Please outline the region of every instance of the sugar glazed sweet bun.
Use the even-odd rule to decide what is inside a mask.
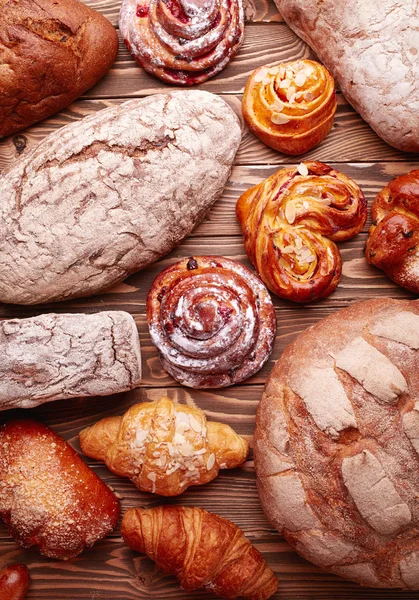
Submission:
[[[237,52],[242,43],[244,34],[244,15],[242,0],[123,0],[121,8],[119,25],[122,37],[133,58],[148,72],[169,83],[187,86],[195,85],[205,81],[223,69]]]
[[[320,162],[305,162],[294,168],[283,168],[243,194],[237,202],[237,216],[243,232],[245,249],[249,258],[267,287],[281,298],[298,302],[310,302],[330,295],[339,283],[342,267],[341,256],[335,242],[348,240],[361,231],[367,218],[367,203],[361,190],[355,182],[343,174]]]
[[[319,63],[311,60],[296,60],[271,67],[263,66],[256,69],[247,81],[242,104],[243,115],[252,132],[266,144],[276,150],[287,154],[294,155],[305,153],[323,141],[332,128],[337,105],[334,80],[326,68]]]
[[[401,286],[419,295],[419,170],[414,170],[391,181],[376,197],[372,206],[372,214],[373,224],[369,232],[366,249],[366,257],[369,263],[381,269],[395,282]]]
[[[157,346],[163,366],[167,372],[184,385],[195,388],[221,388],[243,381],[260,370],[272,351],[276,329],[275,313],[269,293],[258,277],[241,264],[221,256],[200,256],[186,258],[162,271],[154,281],[147,300],[147,317],[152,341]]]
[[[324,319],[298,337],[285,351],[270,375],[258,410],[255,437],[255,458],[259,492],[265,512],[271,522],[302,556],[329,571],[367,586],[396,588],[419,589],[419,375],[419,302],[378,299],[355,304]]]

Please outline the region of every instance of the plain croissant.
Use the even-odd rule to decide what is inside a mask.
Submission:
[[[156,402],[147,402],[131,406],[123,416],[105,418],[80,432],[80,445],[83,453],[97,460],[103,460],[111,471],[121,476],[129,477],[139,489],[167,496],[179,495],[190,486],[207,483],[216,477],[220,469],[237,467],[245,461],[249,450],[248,442],[233,431],[228,425],[207,421],[204,413],[199,409],[177,404],[165,396]]]
[[[134,508],[127,511],[123,517],[121,530],[124,540],[130,548],[147,555],[165,572],[176,576],[184,590],[189,592],[203,587],[226,599],[242,597],[252,600],[266,600],[276,591],[278,584],[275,574],[267,565],[260,552],[256,550],[238,527],[229,521],[199,508],[167,505],[148,509]]]

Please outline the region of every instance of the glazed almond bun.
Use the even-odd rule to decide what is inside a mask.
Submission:
[[[389,588],[419,589],[419,378],[419,301],[378,299],[355,304],[324,319],[299,336],[285,351],[270,375],[258,410],[255,437],[255,460],[260,496],[267,517],[299,554],[326,570],[367,586]]]
[[[332,128],[337,105],[334,79],[326,68],[318,62],[310,60],[297,60],[272,66],[262,66],[255,70],[248,80],[244,93],[242,107],[243,115],[252,132],[267,145],[278,151],[292,155],[305,153],[323,141]]]

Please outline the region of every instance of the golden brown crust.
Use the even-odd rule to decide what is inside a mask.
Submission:
[[[15,564],[9,566],[0,572],[0,600],[24,600],[29,587],[29,572],[26,566],[21,564]]]
[[[278,583],[274,573],[267,566],[262,556],[245,537],[242,531],[234,523],[196,507],[160,506],[152,509],[133,508],[127,511],[124,516],[121,528],[124,540],[132,549],[146,554],[165,572],[176,576],[185,591],[192,591],[203,587],[224,598],[231,599],[242,597],[252,600],[267,600],[277,589]]]
[[[323,141],[332,127],[337,104],[334,80],[326,68],[317,62],[309,60],[297,60],[273,66],[262,66],[255,70],[247,81],[242,103],[243,116],[254,134],[266,144],[276,150],[293,155],[305,153]]]
[[[199,485],[209,482],[217,476],[220,469],[237,467],[246,460],[249,448],[247,441],[235,433],[229,426],[219,423],[207,421],[204,413],[199,409],[174,403],[170,398],[162,397],[159,401],[142,403],[133,406],[121,417],[106,418],[80,432],[80,445],[83,452],[94,459],[103,460],[111,471],[121,476],[129,477],[139,489],[166,496],[173,496],[181,494],[191,485]]]
[[[235,55],[242,43],[244,34],[244,15],[242,0],[123,0],[120,13],[120,31],[125,44],[136,61],[148,72],[169,83],[186,86],[196,85],[205,81],[223,69]]]
[[[241,382],[259,371],[268,358],[272,350],[276,329],[275,312],[269,293],[258,277],[243,265],[221,256],[198,256],[187,258],[163,270],[154,281],[147,299],[147,317],[152,341],[158,348],[163,366],[175,379],[184,385],[195,388],[219,388]]]
[[[297,302],[307,302],[329,296],[335,289],[341,276],[341,257],[335,242],[347,240],[361,231],[367,218],[367,204],[362,192],[355,182],[343,174],[320,162],[305,162],[294,168],[282,169],[246,192],[239,198],[236,209],[239,222],[243,231],[245,248],[250,260],[269,289],[280,297]]]
[[[115,59],[118,47],[118,39],[115,29],[104,16],[77,0],[40,0],[36,2],[29,0],[7,0],[0,10],[0,52],[5,65],[0,74],[0,136],[6,136],[22,129],[64,108],[94,84],[108,71]]]
[[[8,422],[0,428],[0,516],[4,521],[11,536],[23,547],[39,546],[40,553],[52,558],[64,559],[76,556],[82,552],[85,546],[91,546],[114,528],[119,516],[119,502],[99,477],[94,474],[71,447],[48,427],[31,420],[17,420]]]
[[[268,379],[257,415],[255,435],[255,462],[261,501],[268,518],[302,556],[329,571],[368,586],[419,589],[419,513],[417,507],[417,491],[419,487],[419,357],[419,302],[379,299],[355,304],[324,319],[298,337],[284,352]]]
[[[369,263],[383,270],[396,283],[417,294],[419,294],[419,170],[414,170],[409,173],[398,177],[391,181],[376,197],[372,206],[372,214],[373,224],[369,232],[366,249],[366,257]]]

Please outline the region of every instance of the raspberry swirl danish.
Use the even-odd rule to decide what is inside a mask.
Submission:
[[[355,182],[329,166],[319,162],[305,162],[294,168],[282,169],[243,194],[237,202],[237,215],[243,232],[245,248],[248,256],[268,288],[280,297],[297,302],[308,302],[328,296],[334,291],[340,279],[342,264],[340,253],[334,242],[348,240],[361,231],[365,223],[367,215],[367,204],[362,192]]]
[[[334,80],[326,68],[319,63],[311,60],[298,60],[271,67],[263,66],[255,70],[248,80],[243,97],[242,111],[245,119],[253,133],[267,145],[278,151],[293,155],[305,153],[323,141],[332,127],[337,104]]]
[[[269,294],[259,278],[242,265],[226,258],[217,256],[188,257],[162,271],[154,281],[147,300],[147,317],[152,340],[159,350],[162,364],[166,371],[182,384],[194,388],[221,388],[240,382],[259,371],[268,358],[272,350],[276,329],[275,311]]]
[[[119,28],[124,41],[135,60],[148,72],[169,83],[181,85],[195,85],[205,81],[223,69],[237,52],[242,43],[244,34],[244,15],[242,0],[123,0],[120,12]]]

